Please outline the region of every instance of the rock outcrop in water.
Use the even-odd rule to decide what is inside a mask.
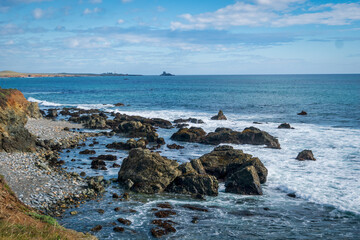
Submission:
[[[219,110],[218,114],[212,117],[211,116],[211,120],[227,120],[226,116],[224,115],[222,110]]]
[[[143,139],[136,140],[132,138],[133,139],[129,139],[126,143],[120,142],[114,142],[110,144],[107,144],[106,147],[112,149],[125,150],[129,150],[135,148],[146,148],[147,142]]]
[[[167,159],[168,158],[163,157],[158,153],[150,152],[150,150],[146,149],[135,148],[135,149],[130,150],[128,157],[124,159],[119,172],[118,177],[119,182],[127,185],[128,188],[133,191],[143,193],[158,193],[163,192],[168,185],[177,177],[181,175],[181,172],[178,168],[178,164],[176,161]]]
[[[12,152],[15,151],[35,151],[35,143],[36,139],[25,127],[26,122],[28,117],[35,118],[41,118],[41,114],[38,107],[37,103],[28,102],[20,91],[13,89],[0,89],[0,151]]]
[[[300,152],[296,158],[297,160],[302,161],[307,160],[311,160],[315,161],[316,160],[311,150],[304,150]]]
[[[289,123],[283,123],[279,125],[278,128],[281,129],[293,129],[295,128],[291,127]]]
[[[244,144],[261,145],[265,145],[270,148],[280,149],[280,145],[277,139],[266,132],[254,127],[245,128],[242,132],[234,131],[228,128],[218,128],[213,132],[207,134],[203,129],[199,128],[191,127],[190,129],[186,128],[182,128],[172,135],[171,138],[173,140],[189,142],[196,142],[200,143],[213,145],[217,145],[221,143]]]
[[[218,196],[218,180],[225,181],[226,191],[239,194],[258,195],[262,194],[261,183],[266,183],[267,174],[267,170],[260,160],[242,152],[241,150],[236,150],[229,146],[221,146],[216,148],[210,153],[204,155],[198,159],[192,160],[179,166],[177,162],[161,156],[157,153],[150,152],[148,149],[143,149],[137,148],[130,150],[128,157],[124,160],[118,175],[118,181],[132,191],[143,193],[159,193],[164,191],[182,194],[193,194],[214,196]]]

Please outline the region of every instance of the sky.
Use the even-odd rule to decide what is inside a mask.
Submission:
[[[293,74],[360,73],[360,1],[292,0],[248,0],[242,1],[224,0],[39,0],[0,0],[0,70],[37,73],[99,73],[108,72],[157,75],[164,71],[178,75],[201,74]]]

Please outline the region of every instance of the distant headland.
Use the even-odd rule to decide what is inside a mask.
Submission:
[[[113,73],[111,72],[98,74],[88,73],[21,73],[13,71],[0,71],[0,78],[22,78],[41,77],[82,77],[101,76],[143,76],[139,74],[123,74]]]

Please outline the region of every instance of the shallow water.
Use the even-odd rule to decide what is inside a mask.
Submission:
[[[196,201],[185,196],[166,194],[151,196],[131,193],[131,201],[127,202],[113,201],[111,192],[122,193],[122,189],[115,183],[109,187],[108,192],[100,202],[91,201],[78,208],[79,215],[72,216],[68,213],[59,221],[69,227],[81,231],[88,231],[97,224],[103,225],[104,229],[95,235],[102,239],[114,239],[118,238],[139,239],[150,238],[151,220],[155,219],[152,210],[159,202],[170,202],[178,213],[170,219],[177,222],[175,234],[170,234],[167,238],[184,239],[231,239],[235,238],[252,239],[312,239],[316,238],[333,239],[357,239],[360,233],[360,119],[360,75],[264,75],[262,76],[178,76],[174,78],[164,78],[152,76],[142,77],[129,77],[128,81],[113,77],[91,78],[16,79],[0,80],[1,87],[18,87],[29,100],[38,101],[42,107],[59,106],[78,106],[84,108],[91,108],[95,107],[112,111],[149,117],[158,117],[170,120],[192,117],[203,119],[205,123],[191,125],[202,127],[206,132],[213,131],[218,127],[229,127],[235,130],[242,130],[246,127],[254,126],[266,131],[279,139],[282,149],[270,149],[262,146],[242,145],[232,145],[236,148],[260,158],[269,171],[268,181],[263,186],[264,196],[242,196],[225,193],[222,186],[218,197],[207,197],[207,201]],[[107,179],[116,178],[119,169],[111,168],[107,171],[91,170],[88,156],[78,155],[79,151],[90,147],[83,147],[61,155],[70,171],[85,172],[89,175],[104,175]],[[189,143],[177,143],[186,147],[181,150],[171,150],[163,146],[160,150],[162,155],[181,162],[189,161],[211,151],[213,146]],[[127,156],[127,151],[106,152],[105,145],[110,142],[127,139],[98,137],[100,144],[93,147],[98,154],[113,154],[119,157],[118,164]],[[130,219],[134,223],[126,228],[124,233],[113,232],[111,223],[120,217]],[[317,161],[296,161],[295,158],[302,149],[312,149]],[[195,212],[181,207],[188,203],[199,204],[208,208],[210,212]],[[158,129],[159,135],[165,138],[167,144],[171,144],[170,136],[176,129]],[[209,120],[221,108],[224,112],[228,121],[215,121]],[[289,122],[294,129],[277,129],[281,122]],[[111,104],[123,102],[132,106],[116,108]],[[308,111],[308,116],[295,115],[302,110]],[[199,224],[190,223],[194,216],[199,218]],[[120,206],[125,212],[115,212],[113,208]],[[105,209],[105,214],[99,214],[95,209]],[[295,193],[297,198],[288,197],[286,193]],[[71,162],[72,157],[80,161]],[[138,212],[132,213],[128,209],[133,209]],[[254,120],[263,124],[253,124]]]

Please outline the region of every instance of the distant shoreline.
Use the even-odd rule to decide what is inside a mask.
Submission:
[[[0,74],[0,78],[24,78],[53,77],[87,77],[106,76],[143,76],[140,74],[127,74],[107,73],[96,74],[90,73],[21,73],[10,71],[1,71]]]

